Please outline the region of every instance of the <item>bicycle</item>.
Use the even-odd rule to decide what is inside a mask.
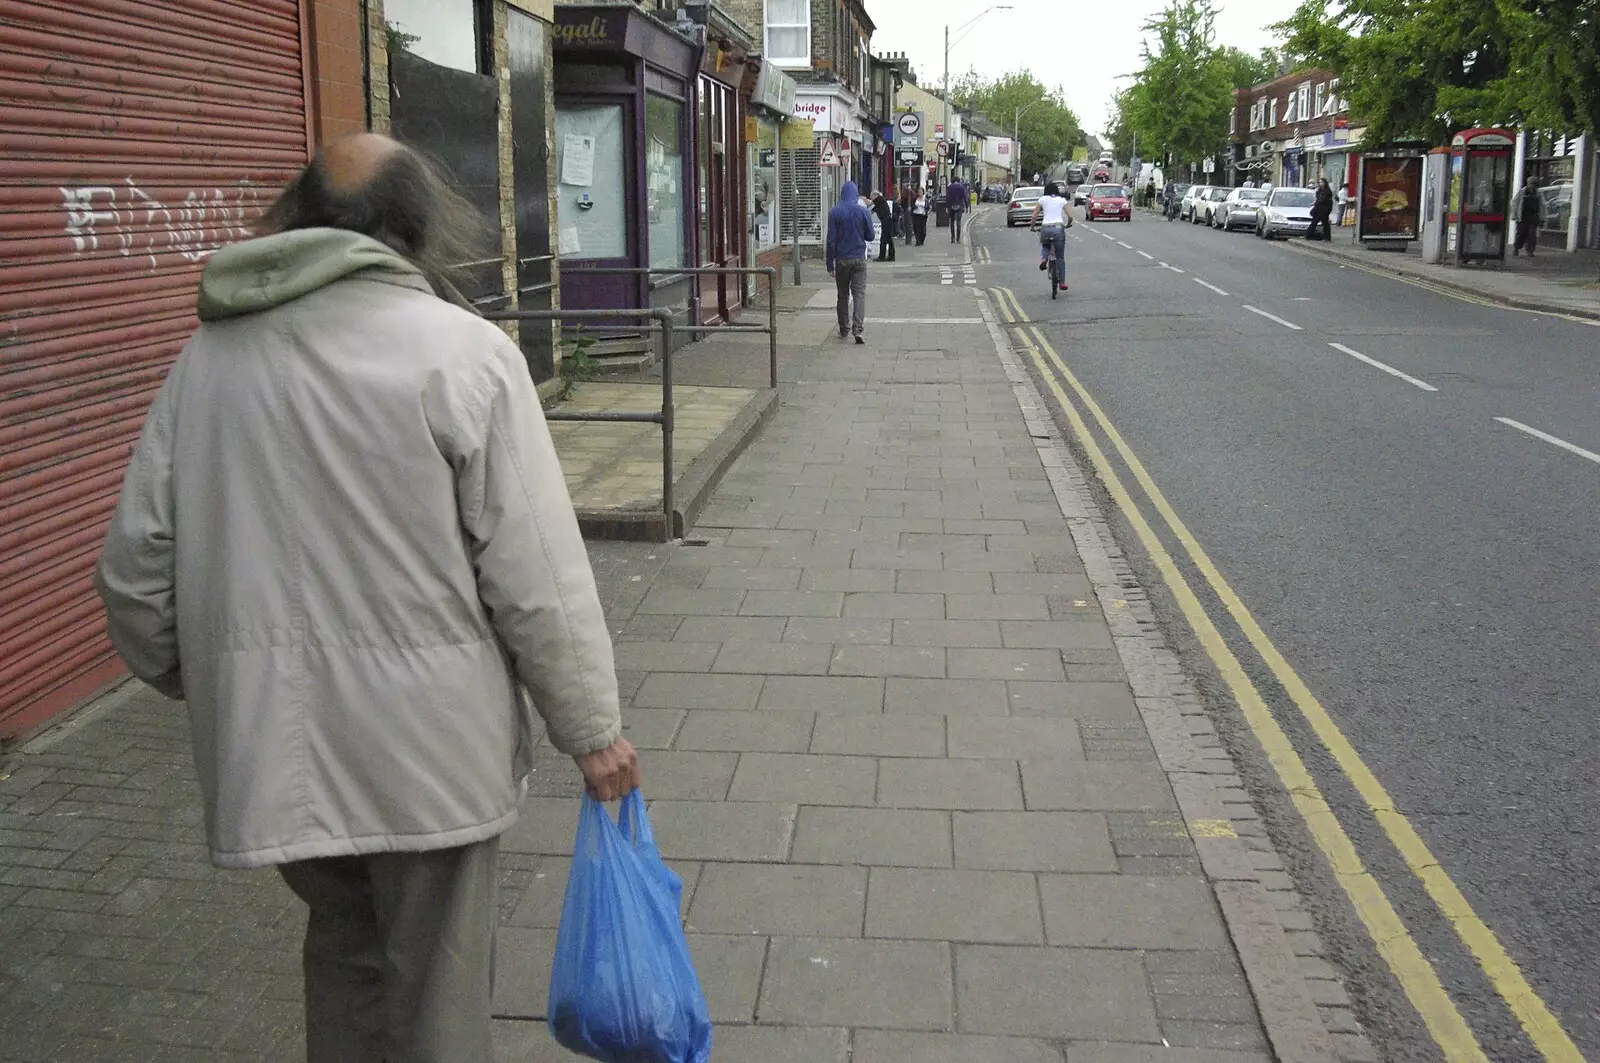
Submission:
[[[1052,301],[1058,297],[1059,291],[1064,285],[1064,269],[1057,252],[1056,240],[1051,239],[1043,245],[1047,248],[1046,262],[1047,266],[1046,272],[1049,283]],[[1040,226],[1034,226],[1031,231],[1040,231]]]

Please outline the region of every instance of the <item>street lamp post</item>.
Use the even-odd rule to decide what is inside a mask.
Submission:
[[[1043,98],[1029,102],[1026,106],[1014,110],[1014,133],[1012,146],[1013,154],[1013,170],[1014,174],[1013,187],[1020,184],[1021,169],[1020,164],[1020,119],[1027,111],[1040,102],[1044,102]]]
[[[942,82],[943,86],[942,92],[944,104],[944,121],[943,126],[946,143],[951,141],[951,127],[949,89],[949,60],[951,27],[946,23],[944,30],[944,65]],[[1013,10],[1013,4],[997,4],[989,7],[960,26],[956,27],[956,32],[959,33],[969,28],[987,14],[997,10]]]

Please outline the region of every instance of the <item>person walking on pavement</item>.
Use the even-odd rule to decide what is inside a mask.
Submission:
[[[949,219],[950,236],[951,242],[960,242],[962,221],[968,206],[968,188],[959,178],[950,182],[946,189],[946,202]]]
[[[1516,192],[1511,203],[1511,213],[1517,224],[1513,256],[1519,256],[1525,247],[1529,258],[1535,257],[1541,214],[1541,200],[1537,178],[1529,174],[1523,187]]]
[[[1318,240],[1331,241],[1330,220],[1334,205],[1334,195],[1326,177],[1319,180],[1311,212],[1311,225],[1307,235],[1307,240]],[[1320,227],[1321,235],[1317,235]]]
[[[911,215],[915,244],[920,247],[924,244],[926,237],[929,198],[925,187],[919,187],[916,191],[912,204]]]
[[[1343,227],[1350,202],[1350,194],[1347,187],[1342,183],[1337,193],[1335,203],[1336,210],[1334,224]]]
[[[874,192],[872,212],[879,218],[879,239],[878,260],[883,261],[892,261],[896,260],[895,239],[895,215],[892,202],[880,192]]]
[[[624,796],[639,784],[638,756],[622,736],[617,682],[606,619],[539,399],[517,345],[475,313],[444,275],[451,264],[482,258],[476,213],[429,160],[388,137],[362,132],[327,144],[266,213],[261,235],[216,252],[199,282],[198,325],[154,399],[128,468],[95,575],[111,641],[132,672],[164,695],[187,700],[211,859],[222,868],[274,867],[310,910],[304,942],[306,1053],[310,1063],[449,1063],[490,1060],[498,840],[517,818],[539,736],[575,759],[589,793],[602,800]]]
[[[840,338],[853,334],[856,344],[863,344],[866,287],[867,245],[874,238],[872,218],[868,210],[860,205],[857,184],[846,180],[841,189],[840,201],[829,213],[826,234],[826,271],[835,279],[837,295],[837,319]]]
[[[909,186],[903,186],[899,193],[899,223],[901,240],[909,245],[913,238],[912,217],[912,206],[915,196],[915,190]]]

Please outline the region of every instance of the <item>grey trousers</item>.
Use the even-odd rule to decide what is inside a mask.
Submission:
[[[305,860],[279,866],[281,876],[310,909],[303,953],[308,1063],[491,1063],[491,1021],[498,837],[452,849]]]
[[[835,278],[837,293],[837,314],[838,326],[841,336],[851,331],[856,336],[862,335],[864,329],[867,261],[863,259],[838,259],[835,264]]]

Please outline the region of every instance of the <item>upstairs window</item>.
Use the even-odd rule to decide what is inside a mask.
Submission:
[[[811,62],[811,41],[810,0],[765,0],[765,40],[766,58],[775,65],[809,67]]]

